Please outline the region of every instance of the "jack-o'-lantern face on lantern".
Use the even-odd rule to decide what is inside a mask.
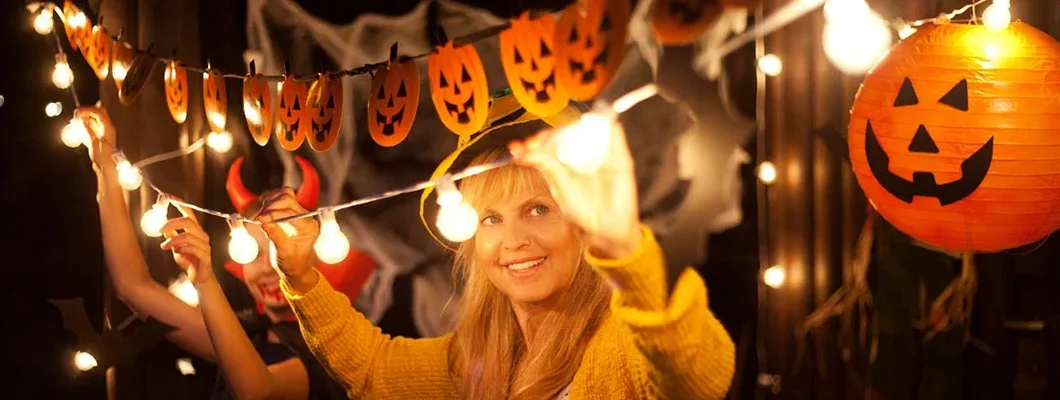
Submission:
[[[188,98],[187,77],[185,69],[179,65],[176,61],[171,61],[167,66],[164,75],[165,91],[165,95],[168,107],[174,119],[177,123],[183,123],[186,119],[188,106],[187,102]]]
[[[555,61],[553,39],[555,24],[551,15],[546,14],[535,20],[531,20],[529,12],[525,12],[518,18],[510,21],[510,28],[500,34],[499,43],[501,58],[509,85],[514,95],[527,111],[539,116],[549,116],[563,109],[569,101],[569,96],[564,89],[556,84]]]
[[[620,66],[625,54],[630,14],[630,3],[625,0],[588,0],[567,6],[557,24],[554,38],[557,56],[556,65],[557,79],[573,100],[586,101],[597,96],[603,90]]]
[[[100,26],[91,27],[91,32],[87,37],[87,41],[82,41],[83,46],[82,51],[86,60],[100,80],[106,79],[109,76],[111,40],[105,29]]]
[[[653,5],[652,16],[652,25],[654,32],[660,43],[668,45],[680,45],[689,43],[701,35],[717,20],[722,10],[722,6],[718,0],[659,0]]]
[[[409,134],[417,113],[420,91],[420,81],[415,62],[411,61],[399,62],[392,61],[388,69],[378,72],[373,80],[368,103],[368,125],[371,136],[376,143],[385,147],[395,146],[403,141]]]
[[[485,125],[488,115],[489,94],[487,80],[483,65],[475,48],[471,45],[455,47],[451,40],[443,46],[437,47],[437,53],[430,56],[428,63],[428,72],[431,89],[432,99],[441,120],[451,131],[460,136],[467,137],[478,131]]]
[[[271,92],[266,82],[262,81],[259,75],[253,71],[244,79],[243,88],[243,105],[245,118],[252,137],[258,145],[263,146],[267,144],[273,129],[273,117]]]
[[[307,136],[310,147],[316,151],[325,151],[333,145],[338,137],[341,126],[341,120],[343,104],[343,92],[341,78],[324,72],[310,87],[307,94],[308,114],[304,117],[311,129]]]
[[[305,82],[298,81],[291,75],[287,75],[284,81],[280,83],[278,91],[279,104],[276,115],[275,128],[277,139],[283,149],[290,151],[297,150],[303,143],[309,128],[308,123],[305,119],[306,111],[307,86]]]
[[[227,99],[225,83],[220,73],[212,69],[208,69],[208,71],[203,73],[203,96],[204,108],[206,113],[208,124],[213,132],[221,132],[225,130],[227,115]]]
[[[1060,157],[1056,156],[1055,146],[1060,146],[1060,118],[1055,102],[1043,100],[1041,93],[1060,93],[1060,82],[1038,69],[1043,65],[1060,65],[1060,43],[1025,24],[1016,22],[998,33],[979,25],[951,24],[925,26],[893,48],[864,80],[851,112],[848,140],[852,170],[869,201],[890,224],[917,240],[950,251],[994,252],[1033,243],[1060,227],[1060,195],[1050,182],[1060,182]]]

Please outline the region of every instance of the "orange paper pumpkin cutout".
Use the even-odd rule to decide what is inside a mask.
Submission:
[[[372,139],[381,146],[392,147],[402,142],[408,135],[415,119],[418,108],[420,89],[420,81],[415,61],[396,62],[392,60],[387,69],[376,73],[369,93],[368,108],[368,126]]]
[[[569,96],[563,88],[557,84],[556,78],[553,39],[555,24],[553,17],[547,14],[531,21],[529,12],[525,12],[518,18],[510,21],[510,28],[500,33],[499,44],[501,59],[509,85],[514,96],[527,111],[537,116],[549,116],[563,109],[569,101]]]
[[[723,6],[716,0],[657,0],[652,9],[652,25],[655,35],[660,43],[668,45],[679,45],[688,44],[703,34],[710,26],[716,22],[721,13]]]
[[[92,68],[98,79],[105,80],[109,74],[111,40],[103,26],[97,26],[91,28],[91,33],[88,35],[86,40],[82,40],[82,52],[87,62]]]
[[[221,132],[225,130],[227,118],[227,97],[225,84],[222,75],[215,70],[208,68],[207,72],[203,72],[203,102],[208,124],[213,132]]]
[[[335,142],[340,132],[343,103],[343,90],[341,77],[334,76],[329,73],[324,73],[309,87],[307,97],[308,113],[304,118],[311,129],[306,138],[313,150],[320,152],[328,150]]]
[[[475,48],[471,45],[454,47],[454,42],[450,41],[437,48],[437,52],[428,58],[428,72],[432,99],[441,121],[454,133],[465,138],[480,130],[486,124],[489,108],[489,93],[487,79],[483,65]]]
[[[87,42],[91,29],[82,11],[69,0],[66,0],[63,5],[64,23],[64,27],[67,38],[72,49],[79,50],[79,42],[83,42],[84,46],[88,46]]]
[[[126,64],[126,69],[124,78],[120,80],[118,91],[118,98],[122,105],[130,105],[146,83],[150,75],[156,61],[148,52],[141,52],[134,57]]]
[[[243,81],[243,108],[248,127],[253,139],[258,145],[263,146],[267,144],[273,130],[273,117],[271,93],[267,83],[261,80],[255,69],[252,60],[251,67],[251,72]]]
[[[865,79],[852,107],[849,129],[849,153],[855,176],[871,204],[895,227],[921,242],[949,251],[993,252],[1029,244],[1045,237],[1060,226],[1060,119],[1060,43],[1046,34],[1018,21],[1001,32],[992,32],[982,25],[951,24],[923,26],[913,35],[896,45]]]
[[[307,87],[305,82],[297,81],[293,75],[287,75],[284,81],[280,83],[278,93],[279,104],[277,109],[275,125],[275,131],[281,147],[289,151],[295,151],[302,145],[309,129],[309,122],[305,120],[306,111]]]
[[[187,77],[185,69],[179,65],[176,61],[171,61],[167,66],[164,75],[165,91],[165,95],[168,107],[174,119],[177,123],[182,123],[186,121],[188,106],[188,96]]]
[[[626,0],[587,0],[574,3],[566,8],[556,25],[554,41],[556,48],[556,75],[559,83],[574,100],[587,101],[599,95],[606,86],[620,66],[625,55],[629,21],[631,16],[630,2]]]
[[[126,43],[122,41],[112,41],[110,52],[111,52],[110,74],[118,88],[120,89],[134,59],[134,53],[132,48]]]

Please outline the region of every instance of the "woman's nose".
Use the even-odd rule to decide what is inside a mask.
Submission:
[[[501,245],[502,249],[507,250],[518,250],[529,245],[530,241],[527,233],[523,224],[517,222],[506,224]]]

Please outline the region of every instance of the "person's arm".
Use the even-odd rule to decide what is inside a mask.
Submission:
[[[670,296],[666,295],[665,266],[661,250],[648,227],[641,227],[642,239],[634,251],[617,259],[600,258],[588,250],[585,257],[613,288],[611,310],[614,317],[628,326],[633,334],[633,345],[626,356],[635,379],[643,379],[647,385],[635,385],[639,388],[651,387],[666,398],[721,399],[727,394],[734,373],[735,349],[731,338],[720,323],[709,310],[705,283],[693,269],[688,269],[681,275]],[[647,398],[649,393],[641,393],[641,398]]]
[[[176,328],[165,335],[167,339],[195,355],[208,360],[214,360],[214,356],[202,317],[198,311],[171,294],[166,289],[151,278],[139,246],[124,198],[124,193],[119,183],[111,148],[100,140],[94,133],[102,129],[104,140],[114,143],[113,128],[103,109],[78,109],[78,114],[87,120],[96,120],[98,124],[86,123],[91,135],[93,165],[97,176],[98,191],[97,196],[106,269],[118,297],[141,315],[147,315]]]
[[[301,293],[286,280],[281,280],[281,287],[298,318],[303,335],[309,348],[330,374],[344,386],[350,398],[396,398],[457,399],[458,392],[449,368],[449,352],[452,336],[448,335],[439,338],[413,339],[386,336],[366,318],[351,306],[349,298],[333,289],[316,271],[311,271],[316,278],[305,293]]]
[[[309,381],[307,371],[302,361],[296,357],[271,365],[266,365],[247,335],[212,272],[209,238],[198,223],[190,210],[177,206],[183,217],[169,220],[162,230],[166,232],[183,231],[166,240],[161,247],[174,252],[177,264],[185,270],[198,291],[200,309],[217,362],[235,399],[306,399],[309,394]]]

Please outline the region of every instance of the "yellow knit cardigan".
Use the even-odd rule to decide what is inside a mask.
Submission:
[[[667,303],[664,263],[661,250],[649,229],[643,227],[644,239],[635,254],[621,260],[605,260],[586,254],[587,259],[613,288],[611,312],[591,340],[572,383],[571,399],[715,399],[725,397],[734,372],[734,344],[723,327],[708,309],[706,287],[701,277],[692,268],[683,271]],[[307,293],[299,295],[283,282],[281,286],[297,316],[307,343],[314,354],[354,399],[458,399],[460,386],[448,365],[451,334],[436,338],[410,339],[385,335],[351,306],[347,297],[333,290],[323,278]]]

